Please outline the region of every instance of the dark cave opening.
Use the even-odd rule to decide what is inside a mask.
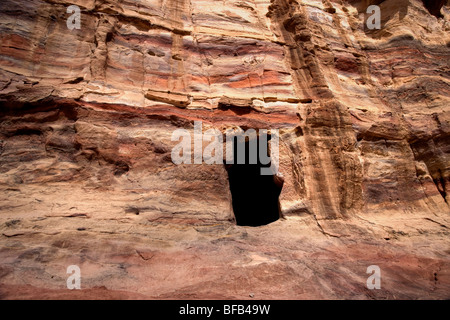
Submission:
[[[443,16],[441,13],[441,9],[445,4],[446,0],[422,0],[423,3],[425,7],[429,12],[429,13],[433,15],[437,18],[443,18]]]
[[[259,156],[260,142],[258,138],[254,141],[248,140],[241,143],[245,143],[245,161],[242,165],[237,162],[237,145],[238,138],[235,137],[233,142],[234,148],[234,160],[232,165],[227,165],[230,189],[232,197],[232,204],[237,226],[259,226],[266,225],[280,219],[279,197],[282,187],[279,183],[277,185],[274,175],[261,175],[261,167],[270,167],[270,164],[262,164],[258,156],[255,164],[250,162],[249,152],[251,142],[257,145],[257,151]]]
[[[447,203],[447,198],[446,200],[447,195],[447,191],[445,179],[443,177],[441,169],[438,169],[439,177],[435,178],[433,178],[433,182],[434,182],[439,192],[443,198],[446,203]]]

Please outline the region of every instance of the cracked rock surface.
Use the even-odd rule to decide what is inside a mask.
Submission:
[[[450,5],[449,1],[396,0],[133,0],[2,0],[0,4],[0,298],[125,299],[249,299],[316,299],[450,299]],[[242,227],[235,223],[227,171],[225,165],[176,165],[171,161],[172,133],[178,129],[194,130],[194,121],[202,121],[204,131],[214,128],[225,134],[231,128],[278,129],[280,134],[279,170],[284,180],[279,202],[282,219],[262,227]],[[366,268],[377,264],[382,271],[381,290],[368,290]],[[381,29],[368,30],[366,8],[373,3],[381,7]],[[80,266],[82,290],[67,290],[67,266]],[[81,29],[69,30],[66,24],[70,4],[81,8]]]

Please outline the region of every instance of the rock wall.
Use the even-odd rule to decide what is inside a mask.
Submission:
[[[282,144],[280,155],[281,171],[286,180],[280,200],[283,214],[313,214],[319,219],[343,218],[362,210],[448,211],[449,159],[449,21],[432,16],[420,1],[379,1],[382,14],[382,29],[368,31],[364,24],[366,1],[264,1],[54,1],[1,1],[1,108],[2,183],[10,188],[22,184],[41,185],[65,182],[85,188],[107,188],[121,191],[124,195],[133,189],[144,197],[134,205],[170,214],[180,213],[214,219],[232,218],[226,172],[221,165],[174,166],[170,160],[171,134],[177,128],[191,128],[194,120],[204,121],[204,126],[225,130],[230,127],[280,129]],[[81,30],[68,30],[66,6],[77,4],[82,10]],[[448,6],[441,11],[448,18]],[[430,4],[430,12],[438,10]]]
[[[20,216],[32,219],[63,217],[95,217],[99,220],[161,222],[198,225],[234,220],[227,172],[224,165],[191,164],[175,165],[171,159],[171,151],[176,143],[170,139],[176,129],[193,130],[194,121],[202,121],[204,130],[215,128],[224,133],[233,128],[278,129],[280,134],[280,172],[285,179],[279,202],[283,217],[308,217],[325,235],[337,237],[355,232],[345,221],[386,216],[402,219],[417,215],[443,222],[450,212],[450,3],[445,1],[398,0],[219,0],[2,0],[0,4],[0,201],[2,219],[9,221]],[[368,30],[366,9],[372,3],[381,7],[381,29]],[[66,10],[71,4],[81,7],[81,29],[69,30],[66,23],[70,15]],[[8,237],[22,233],[4,227],[4,233]],[[70,224],[62,223],[59,228],[71,228]]]

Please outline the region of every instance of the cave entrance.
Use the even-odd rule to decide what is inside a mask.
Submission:
[[[239,164],[237,160],[237,149],[239,138],[235,136],[233,141],[234,153],[234,160],[232,165],[226,165],[227,169],[232,200],[232,205],[237,225],[242,226],[260,226],[268,224],[280,219],[279,197],[282,187],[282,185],[276,183],[274,175],[261,175],[261,167],[270,167],[270,164],[263,165],[258,156],[256,163],[250,163],[250,159],[249,155],[250,147],[255,148],[250,144],[254,143],[257,147],[257,153],[259,156],[260,143],[268,143],[269,137],[267,141],[261,142],[260,139],[247,137],[245,142],[239,142],[245,144],[245,163]],[[269,150],[268,145],[265,150]]]

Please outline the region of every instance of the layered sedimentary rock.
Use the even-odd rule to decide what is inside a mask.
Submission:
[[[87,288],[111,297],[131,296],[156,297],[245,297],[247,288],[238,288],[242,277],[265,298],[394,297],[415,298],[427,294],[437,298],[449,297],[448,250],[450,163],[450,84],[450,7],[445,1],[395,0],[375,1],[320,1],[256,0],[248,1],[164,0],[115,1],[77,0],[3,0],[0,6],[0,182],[2,191],[0,221],[3,263],[0,272],[6,298],[19,288],[33,298],[35,288],[47,288],[49,297],[62,293],[65,264],[79,264],[89,274]],[[279,130],[279,171],[284,180],[279,200],[281,220],[260,229],[244,229],[236,227],[227,170],[223,164],[173,164],[171,156],[173,132],[178,129],[193,130],[195,121],[202,121],[204,131],[213,128],[225,134],[230,128]],[[365,267],[383,263],[391,281],[379,295],[365,288]],[[365,25],[367,6],[377,4],[381,10],[381,28],[372,30]],[[67,29],[67,7],[74,4],[81,8],[81,29]],[[183,285],[167,273],[174,265],[187,282]],[[99,252],[87,248],[88,240],[97,241]],[[202,256],[211,250],[226,258]],[[149,274],[162,273],[149,280],[136,273]],[[45,274],[57,274],[57,280],[50,281]],[[117,271],[110,264],[126,265]],[[152,286],[139,287],[143,280]],[[18,284],[17,277],[29,280]],[[353,245],[363,240],[363,248]],[[400,272],[409,280],[400,280]]]

